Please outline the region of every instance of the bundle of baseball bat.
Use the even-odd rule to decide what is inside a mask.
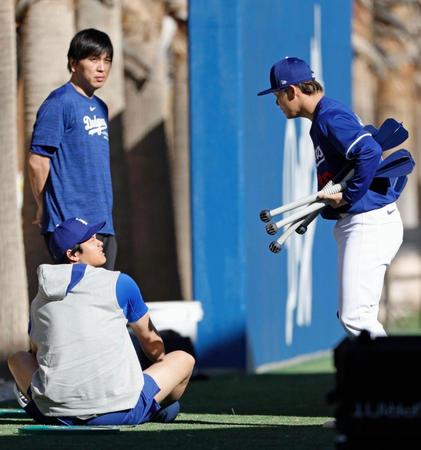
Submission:
[[[342,192],[346,187],[347,181],[353,177],[354,171],[351,164],[341,171],[318,192],[271,210],[261,210],[260,219],[267,224],[265,228],[268,234],[273,235],[284,227],[284,232],[277,240],[270,243],[269,248],[273,253],[279,253],[286,240],[295,232],[303,235],[307,230],[308,226],[327,205],[327,202],[319,198],[320,192],[331,194]],[[375,178],[395,178],[407,176],[413,169],[415,163],[410,153],[404,149],[400,149],[391,154],[381,161],[375,173]],[[367,125],[365,129],[369,131],[384,151],[392,149],[403,143],[408,137],[407,130],[393,118],[389,118],[378,129],[371,125]],[[287,212],[291,212],[288,216],[274,223],[269,223],[274,217]]]

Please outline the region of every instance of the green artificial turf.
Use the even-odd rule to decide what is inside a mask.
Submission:
[[[421,335],[421,312],[416,312],[400,318],[391,322],[387,327],[388,334],[393,335]]]
[[[0,449],[15,450],[27,449],[58,450],[78,449],[113,450],[133,448],[153,449],[223,450],[227,449],[242,450],[334,450],[335,431],[321,426],[333,417],[333,408],[326,403],[326,395],[334,386],[334,370],[331,357],[325,357],[259,375],[235,375],[213,376],[206,380],[191,382],[182,402],[182,411],[174,424],[147,424],[134,427],[120,427],[121,431],[116,434],[65,435],[45,434],[24,435],[17,432],[20,426],[34,424],[32,420],[12,413],[8,419],[0,415]],[[417,314],[388,326],[389,334],[421,334],[421,316]],[[0,402],[0,408],[17,408],[14,401]]]
[[[73,449],[112,449],[135,448],[209,450],[237,449],[244,450],[260,449],[313,450],[334,450],[335,431],[321,426],[333,415],[333,409],[326,404],[325,396],[334,386],[333,368],[330,357],[300,364],[267,374],[251,375],[212,376],[208,380],[192,381],[182,401],[182,411],[174,424],[146,424],[135,427],[121,427],[121,433],[106,435],[62,435],[46,434],[18,435],[18,427],[34,422],[24,418],[0,418],[0,448],[9,450],[26,449],[60,450]],[[0,407],[16,407],[14,402],[2,402]]]

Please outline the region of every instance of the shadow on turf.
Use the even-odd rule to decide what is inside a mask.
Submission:
[[[11,450],[26,448],[33,450],[44,450],[57,448],[61,450],[74,449],[89,449],[112,450],[132,447],[135,448],[151,448],[168,450],[189,448],[196,450],[205,450],[216,449],[221,450],[237,448],[244,450],[254,450],[259,447],[265,450],[278,450],[282,448],[290,450],[333,450],[334,435],[331,430],[326,430],[319,426],[257,426],[237,426],[231,427],[203,429],[199,427],[175,430],[170,426],[163,425],[159,431],[147,431],[140,426],[132,431],[106,436],[55,436],[50,434],[26,436],[22,435],[0,437],[0,448]]]
[[[181,420],[177,419],[176,424],[197,425],[208,425],[225,426],[236,427],[240,426],[263,427],[279,427],[282,425],[275,424],[249,423],[251,422],[244,423],[241,418],[241,416],[238,416],[238,423],[233,421],[225,422],[218,421],[202,420]]]
[[[5,419],[0,419],[0,425],[23,425],[34,424],[34,421],[31,419],[24,420],[16,418],[17,419],[9,418],[3,418]]]
[[[219,376],[212,377],[207,381],[190,383],[186,393],[182,400],[182,412],[190,413],[252,415],[272,415],[318,417],[325,416],[332,416],[333,408],[326,403],[326,395],[334,386],[334,374],[326,373],[319,373],[315,374],[275,374],[253,375]]]

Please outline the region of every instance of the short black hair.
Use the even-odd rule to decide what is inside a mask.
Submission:
[[[62,257],[55,260],[56,264],[66,264],[71,262],[67,255],[67,250],[66,252]],[[83,250],[80,244],[77,244],[71,249],[70,254],[74,256],[77,252],[82,253],[83,253]]]
[[[71,69],[71,61],[77,62],[82,59],[92,56],[99,56],[105,52],[111,60],[113,59],[113,47],[109,36],[104,32],[91,28],[79,31],[73,38],[70,44],[67,55],[68,59],[68,63],[67,66],[70,73]]]

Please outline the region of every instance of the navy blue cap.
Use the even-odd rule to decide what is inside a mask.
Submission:
[[[270,81],[271,87],[258,93],[259,96],[275,92],[286,88],[291,85],[315,79],[313,72],[305,61],[295,57],[285,57],[285,58],[277,62],[271,67],[270,74]]]
[[[85,220],[78,218],[71,218],[58,225],[52,233],[49,243],[50,250],[56,260],[61,260],[65,255],[67,250],[72,248],[79,244],[88,240],[100,230],[105,225],[105,221],[94,225],[89,225]]]

